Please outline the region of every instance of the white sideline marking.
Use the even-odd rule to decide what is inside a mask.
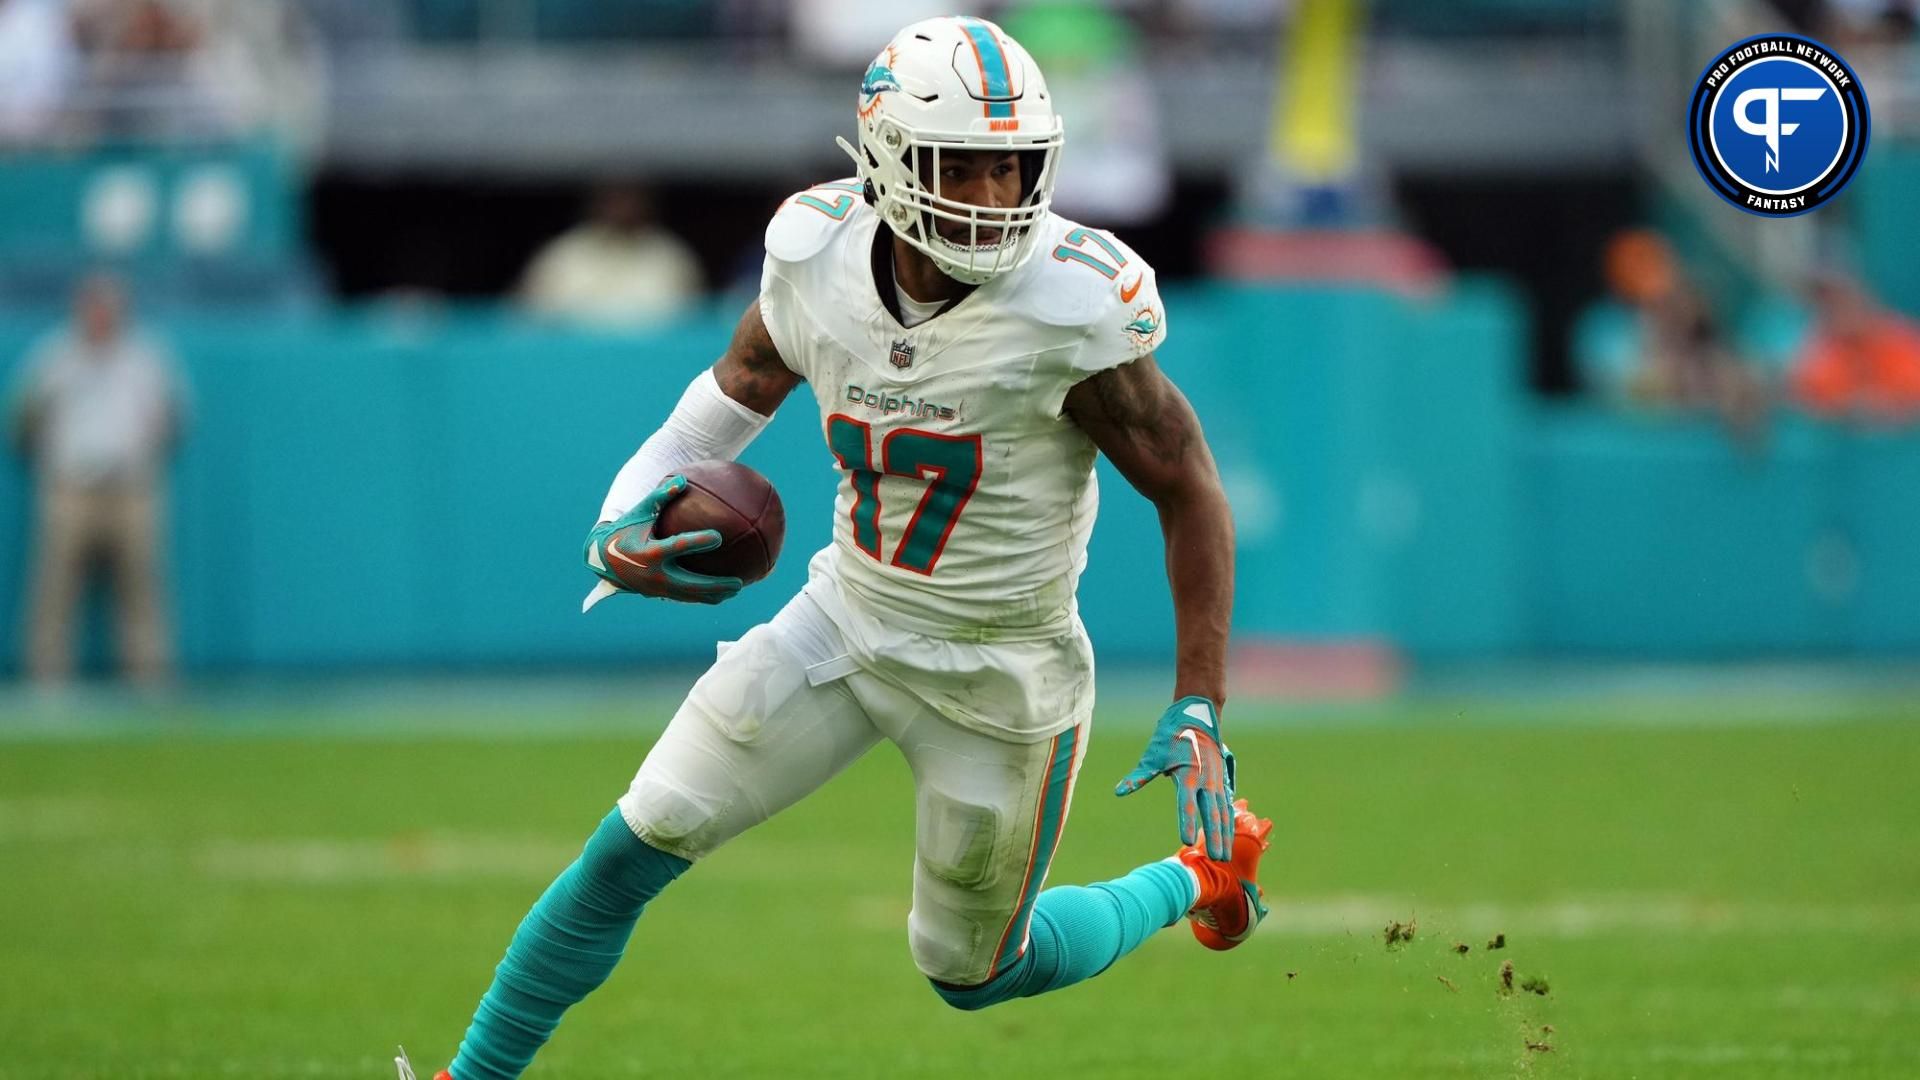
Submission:
[[[410,879],[551,877],[565,867],[578,852],[578,845],[527,840],[428,835],[358,840],[215,841],[202,847],[195,856],[194,865],[206,876],[232,880],[321,884]]]
[[[1657,1044],[1644,1047],[1634,1056],[1647,1062],[1696,1065],[1776,1064],[1841,1065],[1856,1061],[1860,1054],[1852,1047],[1808,1047],[1789,1044],[1751,1045],[1723,1043],[1710,1043],[1696,1046],[1679,1044]]]
[[[1616,933],[1788,933],[1853,932],[1900,936],[1920,936],[1920,901],[1842,902],[1732,899],[1661,894],[1576,894],[1534,903],[1476,900],[1436,902],[1374,894],[1291,895],[1270,894],[1272,912],[1256,939],[1275,945],[1289,938],[1347,936],[1374,939],[1390,920],[1419,919],[1423,939],[1465,940],[1479,952],[1487,936],[1577,938]],[[427,834],[382,839],[220,840],[200,846],[192,861],[201,873],[217,879],[317,884],[416,879],[549,879],[578,854],[577,844],[510,837]],[[908,902],[905,894],[849,891],[846,900],[851,923],[896,928]]]
[[[1859,932],[1920,935],[1920,902],[1842,902],[1731,899],[1651,894],[1608,894],[1574,895],[1528,905],[1482,899],[1439,904],[1377,895],[1298,897],[1274,894],[1267,899],[1273,910],[1255,939],[1276,942],[1287,934],[1299,936],[1363,935],[1376,938],[1388,921],[1417,917],[1423,934],[1467,940],[1478,952],[1491,934],[1578,938],[1626,931],[1652,933]]]
[[[1296,946],[1303,939],[1349,938],[1378,947],[1386,923],[1416,917],[1419,926],[1415,949],[1423,942],[1440,949],[1454,941],[1467,941],[1476,956],[1483,954],[1485,941],[1496,933],[1505,933],[1517,948],[1529,940],[1586,938],[1610,934],[1746,934],[1859,933],[1897,938],[1920,936],[1920,902],[1729,901],[1675,896],[1607,895],[1572,896],[1537,904],[1517,904],[1482,900],[1455,904],[1420,903],[1383,896],[1345,895],[1298,897],[1269,894],[1271,913],[1254,938],[1270,947]],[[894,933],[903,925],[911,901],[905,892],[859,890],[847,893],[842,909],[848,922],[861,930]]]
[[[0,800],[0,841],[41,841],[77,839],[108,834],[130,812],[106,800],[84,797],[50,796],[30,796]]]

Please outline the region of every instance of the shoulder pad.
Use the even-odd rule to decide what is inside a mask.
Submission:
[[[857,179],[849,178],[818,185],[792,195],[783,202],[769,223],[765,235],[765,248],[769,255],[786,262],[803,262],[823,249],[837,230],[867,209],[861,184]]]
[[[1038,264],[1032,284],[1027,290],[1030,315],[1051,325],[1081,330],[1085,344],[1071,356],[1075,376],[1111,368],[1154,352],[1166,339],[1166,320],[1152,267],[1124,243],[1108,233],[1053,216],[1045,233],[1035,238],[1044,244],[1030,256]]]
[[[1051,216],[1044,232],[1035,238],[1037,247],[1029,257],[1033,274],[1031,284],[1020,292],[1032,317],[1044,323],[1062,327],[1087,326],[1114,318],[1157,291],[1153,269],[1133,250],[1109,232],[1085,227],[1057,215]]]

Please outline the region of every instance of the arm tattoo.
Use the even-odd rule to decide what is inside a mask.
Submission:
[[[1136,361],[1102,372],[1087,381],[1095,404],[1087,421],[1112,429],[1113,434],[1132,443],[1163,465],[1178,465],[1186,456],[1195,438],[1190,408],[1151,361]]]
[[[782,359],[763,322],[757,300],[747,310],[738,324],[726,352],[714,367],[714,375],[723,392],[735,400],[770,415],[791,389],[802,380]]]

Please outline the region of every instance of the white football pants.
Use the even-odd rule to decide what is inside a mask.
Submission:
[[[641,840],[692,862],[809,794],[885,738],[901,750],[915,778],[917,851],[908,932],[915,964],[930,978],[965,987],[985,982],[1024,949],[1031,912],[1065,823],[1073,783],[1086,747],[1091,710],[1060,734],[1037,742],[1002,741],[944,718],[903,686],[850,660],[837,627],[813,598],[803,591],[769,621],[722,648],[717,662],[698,680],[619,802],[623,817]]]

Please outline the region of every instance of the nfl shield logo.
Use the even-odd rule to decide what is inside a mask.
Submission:
[[[904,369],[911,364],[915,349],[914,345],[903,339],[894,342],[891,347],[890,356],[890,363],[897,368]]]

